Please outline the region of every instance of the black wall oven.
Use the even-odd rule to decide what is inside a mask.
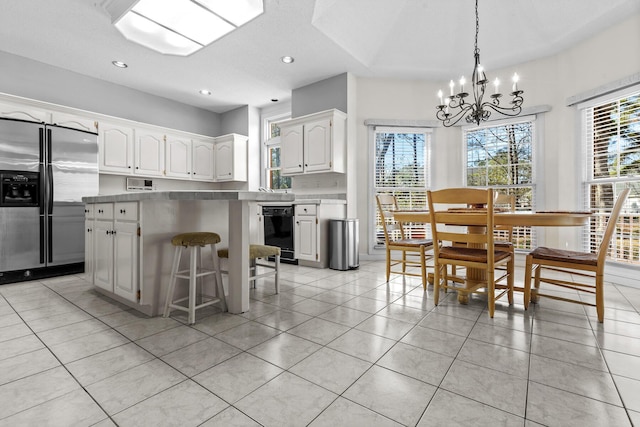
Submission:
[[[264,235],[265,245],[276,246],[281,248],[281,262],[297,264],[294,252],[294,206],[263,206],[262,211],[264,222]]]

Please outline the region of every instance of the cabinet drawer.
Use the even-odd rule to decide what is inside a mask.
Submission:
[[[296,205],[295,208],[295,215],[302,216],[307,215],[311,215],[315,216],[316,215],[317,205],[313,204],[308,204],[310,205]]]
[[[94,217],[94,204],[86,204],[84,210],[86,219],[93,219]]]
[[[114,219],[113,212],[113,203],[100,203],[94,205],[94,217],[97,219]]]
[[[115,204],[115,219],[119,220],[138,221],[138,202],[119,202]]]

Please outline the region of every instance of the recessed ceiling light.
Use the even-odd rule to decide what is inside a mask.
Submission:
[[[283,56],[281,59],[282,62],[286,64],[289,64],[294,62],[294,58],[290,56]]]
[[[112,61],[112,64],[117,67],[122,68],[127,68],[128,66],[127,64],[121,61]]]
[[[206,89],[201,89],[199,92],[200,94],[205,95],[210,95],[213,93],[210,90]]]

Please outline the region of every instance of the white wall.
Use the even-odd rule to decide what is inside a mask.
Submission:
[[[210,136],[220,136],[220,116],[215,113],[98,79],[93,78],[5,52],[0,52],[0,64],[2,64],[2,74],[0,80],[0,92],[31,99],[135,121]]]
[[[581,209],[582,157],[577,109],[567,106],[567,98],[622,79],[640,71],[640,15],[634,15],[628,19],[559,54],[502,70],[487,69],[489,77],[501,76],[503,81],[516,70],[521,77],[520,87],[524,90],[525,107],[550,105],[552,110],[544,114],[544,124],[541,135],[542,169],[539,209]],[[375,203],[369,197],[371,150],[370,136],[363,120],[370,119],[434,120],[438,88],[447,89],[447,83],[409,80],[357,78],[357,93],[356,110],[350,109],[350,114],[356,114],[358,153],[368,153],[358,157],[356,170],[357,178],[358,215],[360,219],[360,252],[366,254],[368,243],[367,231],[369,215]],[[433,134],[432,188],[438,188],[462,185],[462,145],[460,128],[437,128]],[[577,248],[579,244],[579,231],[564,229],[543,230],[543,239],[548,246]],[[469,54],[469,73],[474,59]]]

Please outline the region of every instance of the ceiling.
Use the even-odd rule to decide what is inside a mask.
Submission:
[[[272,99],[290,100],[291,90],[345,72],[364,77],[443,80],[470,73],[473,67],[474,0],[265,0],[264,13],[244,26],[188,57],[165,56],[128,41],[114,28],[105,7],[111,0],[3,0],[0,18],[0,50],[93,77],[219,113],[245,105],[265,107],[273,104]],[[524,62],[554,54],[591,36],[640,11],[640,0],[480,0],[480,23],[479,46],[484,69],[508,68]],[[279,59],[286,55],[294,56],[295,63],[285,65]],[[115,59],[129,64],[127,69],[116,68],[111,63]],[[204,88],[211,90],[211,96],[200,95],[198,91]]]

